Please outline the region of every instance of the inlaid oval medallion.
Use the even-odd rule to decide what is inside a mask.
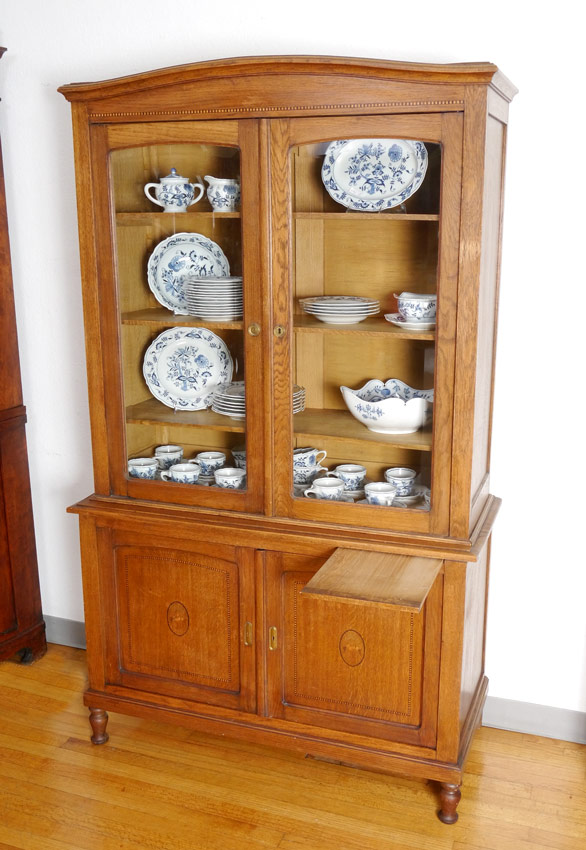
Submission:
[[[342,660],[349,666],[358,666],[364,660],[365,654],[365,643],[363,637],[356,631],[351,629],[344,632],[341,636],[339,642],[339,650]]]
[[[167,613],[167,620],[169,629],[177,636],[182,636],[188,631],[190,623],[189,613],[186,608],[181,602],[175,601],[168,606]]]

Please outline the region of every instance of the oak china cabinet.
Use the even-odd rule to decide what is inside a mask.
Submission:
[[[45,628],[42,611],[38,573],[25,427],[26,413],[22,393],[14,300],[2,154],[0,149],[0,661],[19,654],[21,661],[28,663],[41,657],[46,651]],[[0,47],[0,58],[6,49]]]
[[[492,63],[435,65],[319,57],[260,57],[199,63],[102,82],[65,85],[60,91],[72,103],[95,482],[95,493],[71,508],[80,517],[90,682],[85,695],[96,745],[106,741],[107,710],[160,719],[292,749],[318,758],[439,782],[440,819],[454,823],[465,758],[485,700],[484,637],[490,538],[499,500],[489,494],[489,458],[505,140],[509,102],[517,91]],[[397,490],[380,505],[372,494],[387,491],[390,469],[416,477],[409,493]],[[434,304],[427,319],[397,309],[402,292]],[[338,468],[349,464],[367,477],[345,486]]]

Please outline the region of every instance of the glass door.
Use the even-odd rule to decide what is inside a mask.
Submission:
[[[257,249],[258,218],[257,183],[257,143],[255,127],[237,122],[118,126],[103,131],[104,165],[109,186],[111,262],[107,250],[100,259],[101,310],[110,329],[107,348],[111,362],[103,365],[109,386],[106,396],[113,491],[140,498],[243,510],[258,510],[262,503],[263,444],[260,340],[243,328],[261,323],[260,276]]]
[[[452,374],[457,272],[457,226],[459,219],[459,188],[455,161],[460,158],[460,117],[436,115],[409,117],[293,120],[273,134],[273,217],[276,221],[273,279],[278,278],[275,323],[283,329],[282,339],[275,342],[276,373],[290,377],[276,404],[277,434],[287,434],[277,445],[277,467],[286,470],[277,485],[277,512],[287,515],[375,527],[430,531],[447,527],[451,441]],[[281,227],[288,232],[286,260],[282,255]],[[287,200],[282,214],[276,208],[275,199]]]

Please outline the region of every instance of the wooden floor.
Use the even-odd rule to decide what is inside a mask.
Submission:
[[[111,714],[109,726],[110,742],[97,748],[90,743],[87,711],[80,701],[86,678],[84,651],[52,645],[45,659],[28,667],[9,662],[0,663],[0,850],[272,850],[497,850],[586,850],[586,747],[560,741],[484,728],[477,733],[467,765],[459,823],[448,827],[437,821],[435,787],[424,782],[403,780],[323,763],[264,747],[233,742],[176,727]]]

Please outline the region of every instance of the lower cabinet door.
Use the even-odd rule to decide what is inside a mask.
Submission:
[[[420,612],[412,613],[392,605],[361,602],[303,594],[303,588],[325,560],[285,554],[266,554],[267,583],[268,703],[270,715],[293,721],[433,748],[436,741],[436,728],[441,630],[442,574],[438,575]]]
[[[138,534],[112,531],[100,540],[101,581],[106,585],[104,595],[106,606],[116,617],[105,638],[107,665],[106,675],[107,683],[162,695],[250,711],[256,710],[254,648],[252,639],[254,620],[254,551],[217,544],[193,543],[148,538],[145,542]]]

